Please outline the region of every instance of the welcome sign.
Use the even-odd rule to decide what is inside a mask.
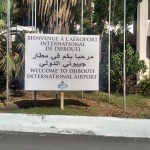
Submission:
[[[49,34],[26,34],[25,39],[25,90],[59,90],[63,91],[70,90],[99,90],[99,36],[95,35],[71,35]]]

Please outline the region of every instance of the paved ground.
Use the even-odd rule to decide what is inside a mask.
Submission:
[[[26,133],[6,132],[0,132],[0,149],[3,150],[150,150],[150,139],[129,138],[121,138],[105,137],[91,136],[71,135],[67,135],[47,134],[38,134]]]

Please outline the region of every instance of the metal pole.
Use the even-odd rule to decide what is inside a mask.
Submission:
[[[111,0],[109,0],[109,36],[108,49],[108,90],[109,100],[110,98],[110,28],[111,22],[110,24],[111,20]]]
[[[35,10],[34,15],[35,19],[34,17],[35,21],[35,26],[34,31],[35,29],[34,33],[36,33],[37,29],[36,31],[37,27],[37,17],[36,19],[37,15],[37,9],[36,8],[37,2],[38,1],[34,0],[34,8]],[[34,97],[33,95],[34,98],[34,102],[35,100],[34,105],[36,105],[36,101],[37,97],[36,91],[34,91]]]
[[[34,31],[36,34],[36,26],[34,27],[34,13],[35,13],[34,10],[34,0],[32,0],[32,34]],[[32,91],[32,99],[35,100],[36,100],[36,91]],[[36,18],[35,16],[35,20],[36,21]],[[35,28],[35,31],[33,29]],[[35,104],[37,103],[35,102],[34,102]],[[36,13],[35,15],[36,17]],[[35,24],[37,23],[35,22]],[[36,6],[35,5],[35,7],[36,7]]]
[[[32,0],[32,32],[33,34],[33,30],[34,26],[33,24],[34,16],[34,0]]]
[[[37,24],[37,9],[36,4],[37,6],[37,1],[35,0],[35,32],[36,34]]]
[[[9,64],[8,60],[10,45],[9,47],[10,41],[10,0],[7,0],[7,59],[6,57],[7,61],[7,68],[6,83],[6,95],[7,101],[6,99],[7,102],[7,106],[8,104],[10,94],[9,96],[10,93],[9,84],[10,83],[9,76]]]
[[[58,8],[59,10],[58,5],[58,0],[57,1],[57,6],[56,10],[57,8],[56,13],[57,13],[56,16],[57,14],[56,21],[56,29],[57,35],[59,31],[58,30],[58,16],[59,12]],[[56,100],[58,100],[58,91],[56,91]]]
[[[57,1],[57,14],[56,25],[57,35],[58,33],[58,17],[59,13],[58,6],[58,0]]]
[[[83,36],[83,0],[82,0],[81,7],[81,33]],[[82,95],[81,99],[83,100],[83,95],[84,93],[82,89]]]
[[[125,42],[126,44],[125,36],[126,38],[126,0],[124,0],[124,43],[123,48],[124,46],[123,52],[123,101],[124,109],[126,109],[126,62],[125,61],[126,57],[125,54],[126,49],[125,45],[126,46]]]
[[[83,0],[82,0],[81,9],[81,33],[83,36]]]
[[[108,90],[109,100],[110,98],[110,26],[111,12],[111,0],[109,0],[109,34],[108,47]]]

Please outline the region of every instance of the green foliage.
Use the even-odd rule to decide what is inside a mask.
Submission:
[[[6,28],[7,18],[7,5],[6,0],[0,0],[0,31],[4,30]],[[16,0],[10,0],[10,15],[11,23],[13,23],[16,19],[18,15],[19,14],[20,14],[17,8],[17,5]]]
[[[140,80],[139,86],[141,87],[142,93],[144,96],[150,96],[150,77],[145,76],[145,77],[141,82]]]
[[[15,55],[14,60],[16,65],[15,67],[15,71],[14,76],[15,74],[15,79],[22,81],[24,80],[24,76],[25,64],[25,33],[27,33],[26,31],[23,31],[19,32],[16,36],[16,40],[14,44],[15,44],[15,45],[14,49],[15,48],[14,52],[15,50]]]
[[[93,8],[91,7],[91,3],[88,3],[85,8],[84,11],[83,25],[84,29],[84,34],[96,34],[94,30],[93,21],[93,15],[92,11],[93,13]]]
[[[109,0],[94,0],[95,5],[94,12],[94,21],[97,25],[97,29],[101,35],[102,31],[103,32],[106,21],[108,22],[109,16],[108,18],[109,12]],[[111,0],[111,25],[118,25],[122,26],[124,21],[123,18],[124,20],[124,0]],[[127,25],[131,24],[134,19],[136,13],[137,5],[139,1],[140,0],[127,0],[126,4],[127,8],[126,6],[127,11],[126,16],[126,23]]]
[[[142,74],[145,73],[147,68],[145,62],[143,60],[139,60],[139,53],[136,51],[128,44],[126,50],[125,54],[126,58],[125,60],[126,66],[126,76],[127,86],[130,86],[126,89],[129,90],[129,88],[133,89],[133,85],[136,85],[136,75],[138,72]],[[123,76],[123,52],[119,51],[119,49],[118,48],[116,52],[112,54],[111,73],[112,84],[115,90],[120,91],[122,91],[122,87],[123,83],[122,84]],[[133,82],[132,84],[130,83]]]
[[[131,44],[128,44],[125,52],[126,62],[126,74],[127,76],[132,75],[133,75],[133,76],[137,74],[137,72],[141,72],[142,74],[145,73],[145,72],[147,68],[144,61],[143,60],[139,60],[139,53],[133,49],[130,45]],[[114,54],[113,52],[112,58],[112,62],[116,65],[114,66],[113,64],[113,69],[117,68],[116,69],[117,73],[122,76],[123,72],[122,70],[123,64],[123,52],[121,52],[118,48],[117,50]],[[115,73],[113,70],[112,73]]]
[[[12,81],[12,79],[23,80],[24,76],[24,41],[25,34],[24,32],[25,31],[16,33],[16,41],[14,42],[13,43],[11,48],[10,49],[9,55],[7,55],[7,49],[6,42],[7,44],[6,33],[6,29],[7,11],[7,5],[6,0],[0,0],[0,68],[1,72],[0,76],[4,78],[6,77],[7,71],[7,62],[8,60],[9,68],[9,77]],[[24,10],[21,10],[21,13],[17,7],[17,1],[15,0],[10,0],[10,15],[11,25],[14,26],[14,23],[18,22],[18,18],[19,20],[23,15]]]
[[[6,25],[6,18],[7,12],[6,5],[6,1],[4,0],[0,0],[0,31],[2,31]]]
[[[83,3],[85,4],[83,9],[83,34],[98,34],[95,31],[93,24],[94,23],[93,20],[93,10],[94,12],[93,8],[94,9],[91,5],[91,2],[92,4],[93,0],[87,0],[86,3],[87,4]],[[73,24],[77,25],[81,25],[81,2],[83,1],[79,1],[78,3],[78,7],[76,8],[75,15],[75,21],[74,19],[75,23]],[[74,26],[74,27],[70,32],[74,34],[81,34],[81,27],[78,31],[76,28],[76,26]]]

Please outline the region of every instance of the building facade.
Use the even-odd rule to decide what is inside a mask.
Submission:
[[[137,11],[137,36],[136,43],[137,51],[139,51],[140,59],[144,60],[146,64],[148,69],[147,70],[145,74],[145,75],[150,76],[150,0],[143,0],[142,2],[138,4]],[[143,75],[139,75],[139,79],[140,81],[143,77]]]

